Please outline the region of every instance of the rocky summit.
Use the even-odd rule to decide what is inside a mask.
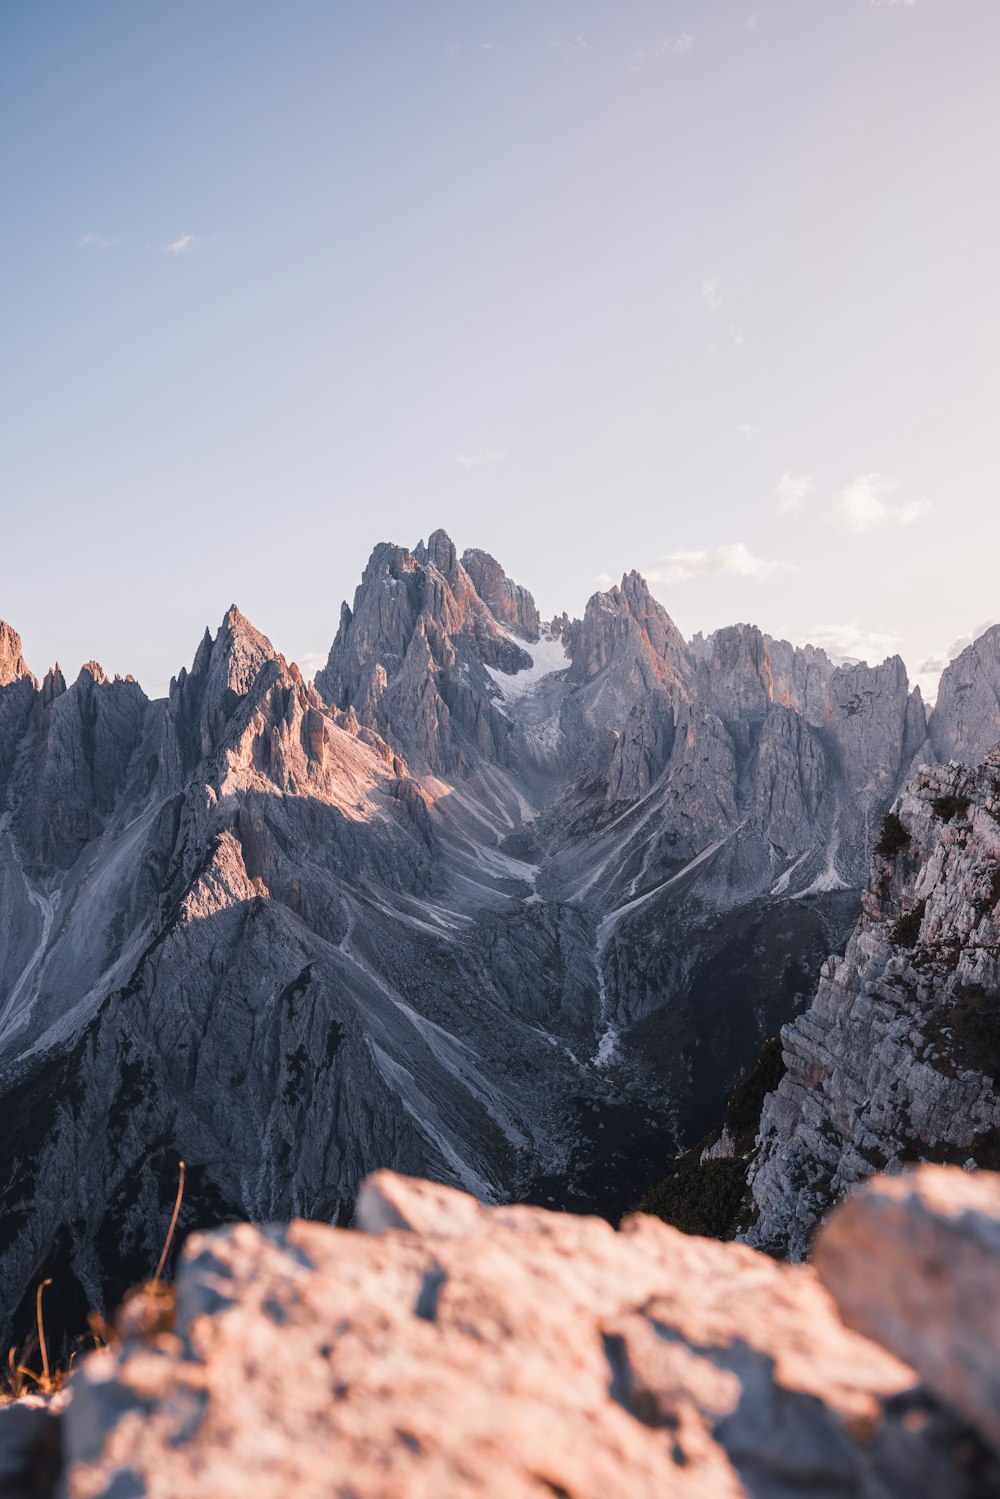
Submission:
[[[925,1166],[906,1177],[879,1180],[836,1213],[821,1237],[814,1267],[781,1264],[742,1246],[694,1238],[644,1216],[627,1219],[618,1234],[598,1219],[519,1206],[489,1208],[454,1190],[381,1172],[362,1185],[353,1231],[303,1221],[262,1229],[245,1223],[190,1237],[176,1279],[176,1315],[146,1316],[141,1295],[126,1303],[109,1346],[82,1359],[54,1408],[0,1405],[0,1468],[9,1494],[72,1499],[244,1499],[348,1499],[552,1499],[985,1499],[1000,1492],[995,1286],[1000,1269],[1000,1177]]]
[[[704,1133],[767,1037],[806,1008],[825,958],[846,943],[884,816],[912,769],[987,741],[996,727],[1000,658],[989,636],[946,671],[930,722],[900,660],[842,665],[741,624],[687,642],[636,572],[592,597],[581,619],[541,621],[530,593],[483,550],[464,552],[439,530],[415,547],[377,545],[313,684],[233,606],[159,701],[90,662],[69,685],[57,667],[34,678],[12,628],[0,627],[0,1155],[0,1299],[7,1338],[31,1324],[36,1283],[52,1275],[52,1336],[72,1334],[154,1266],[170,1212],[179,1156],[189,1164],[181,1232],[233,1219],[350,1221],[363,1178],[382,1166],[460,1187],[487,1203],[520,1200],[621,1216],[675,1153]],[[923,932],[933,942],[938,917],[929,902]]]

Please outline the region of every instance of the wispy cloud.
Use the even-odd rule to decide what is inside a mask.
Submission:
[[[670,36],[651,44],[644,43],[637,45],[632,58],[632,72],[641,72],[654,60],[665,55],[685,56],[691,52],[696,41],[693,34],[684,33],[676,36]]]
[[[456,465],[463,468],[474,469],[491,465],[502,461],[507,455],[505,450],[492,449],[471,453],[462,453],[453,455],[453,460]]]
[[[761,430],[759,426],[749,423],[742,423],[737,426],[737,430],[742,437],[748,441],[754,440],[759,434]]]
[[[110,236],[93,233],[89,233],[82,236],[78,243],[78,247],[105,250],[122,245],[122,238],[116,235]]]
[[[191,234],[184,234],[179,236],[172,241],[162,246],[163,251],[167,254],[174,256],[179,256],[192,254],[204,246],[205,241],[199,237]]]
[[[549,50],[562,55],[568,55],[589,50],[589,45],[581,33],[571,40],[553,40],[548,43]]]
[[[304,677],[308,680],[312,680],[317,672],[327,664],[328,652],[314,651],[306,651],[297,655],[294,659]]]
[[[900,637],[895,633],[889,631],[869,630],[853,620],[845,623],[817,625],[808,632],[808,643],[827,651],[829,655],[837,659],[864,660],[871,664],[877,664],[895,652]]]
[[[644,571],[648,581],[659,583],[680,583],[694,577],[711,574],[728,574],[750,579],[763,579],[784,568],[785,564],[760,557],[752,553],[743,542],[737,542],[714,550],[678,551],[655,558]]]
[[[718,282],[716,278],[704,277],[701,283],[701,292],[710,310],[714,312],[719,310],[723,306],[721,294],[718,289]]]
[[[775,488],[776,503],[774,507],[774,513],[780,515],[794,514],[801,510],[804,501],[812,491],[814,486],[812,477],[807,475],[796,476],[787,470]]]
[[[885,498],[896,486],[875,472],[858,476],[836,495],[833,506],[833,516],[848,529],[863,533],[890,522],[908,526],[929,510],[928,503],[913,502],[900,506],[891,506]]]
[[[869,0],[870,5],[874,7],[905,8],[912,8],[915,4],[917,0]]]
[[[754,29],[758,24],[760,17],[760,11],[757,11],[748,16],[745,23],[748,29]]]

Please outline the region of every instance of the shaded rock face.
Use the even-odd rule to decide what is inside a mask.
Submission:
[[[495,619],[527,641],[539,640],[541,622],[539,612],[529,591],[509,578],[500,565],[490,554],[478,549],[467,549],[462,556],[462,564],[476,591]]]
[[[1000,1161],[1000,765],[1000,749],[974,771],[956,764],[922,769],[910,779],[884,826],[858,924],[843,957],[827,960],[812,1007],[781,1034],[787,1073],[763,1107],[758,1155],[750,1176],[755,1222],[747,1235],[751,1243],[800,1258],[818,1221],[851,1185],[882,1167],[917,1158],[994,1166]]]
[[[52,1323],[73,1330],[154,1264],[169,1216],[178,1156],[190,1166],[182,1226],[300,1214],[344,1222],[364,1174],[381,1165],[426,1174],[489,1199],[526,1198],[619,1216],[714,1119],[766,1036],[805,1007],[825,955],[845,942],[857,914],[862,873],[885,810],[926,737],[923,709],[898,661],[845,669],[742,624],[687,644],[637,573],[590,601],[583,619],[539,626],[532,599],[483,552],[464,553],[440,530],[413,549],[378,545],[313,686],[233,606],[158,702],[91,663],[68,688],[58,668],[36,683],[11,632],[4,636],[5,683],[0,686],[0,1067],[0,1179],[7,1183],[0,1237],[1,1332],[27,1325],[38,1278],[55,1275]]]
[[[176,1328],[146,1341],[129,1334],[117,1349],[91,1353],[73,1375],[70,1405],[62,1418],[66,1495],[75,1499],[122,1492],[162,1499],[243,1494],[299,1499],[341,1492],[359,1496],[538,1496],[727,1499],[795,1499],[824,1494],[870,1499],[969,1499],[997,1492],[997,1460],[962,1420],[979,1416],[975,1399],[949,1404],[954,1388],[939,1369],[940,1402],[901,1359],[846,1326],[811,1268],[780,1265],[745,1248],[682,1235],[649,1218],[629,1218],[618,1235],[601,1221],[521,1207],[484,1209],[472,1198],[441,1187],[380,1172],[360,1192],[356,1233],[301,1221],[262,1230],[243,1224],[189,1239],[179,1273]],[[834,1274],[832,1244],[826,1278],[855,1321],[866,1295],[864,1266]],[[915,1328],[911,1305],[895,1339],[915,1331],[922,1355],[969,1330],[968,1307],[955,1326]],[[946,1260],[930,1296],[958,1303],[969,1269]],[[906,1263],[893,1234],[873,1224],[877,1263]],[[991,1372],[977,1369],[965,1383],[987,1393]]]
[[[993,625],[943,671],[935,708],[929,724],[930,743],[937,759],[944,762],[954,758],[977,764],[1000,740],[1000,625]]]

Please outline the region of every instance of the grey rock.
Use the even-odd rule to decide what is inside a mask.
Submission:
[[[1000,1450],[1000,1177],[991,1172],[963,1173],[926,1164],[895,1178],[881,1177],[853,1193],[819,1234],[814,1259],[817,1272],[833,1296],[846,1324],[878,1342],[915,1368],[932,1391],[979,1432],[995,1451]]]
[[[1000,1145],[1000,1080],[994,1034],[1000,997],[1000,756],[993,755],[976,772],[958,765],[923,768],[908,782],[893,810],[901,832],[887,854],[876,852],[860,919],[843,958],[831,957],[824,966],[816,997],[806,1013],[781,1033],[787,1073],[763,1106],[758,1156],[749,1175],[756,1221],[748,1234],[749,1242],[800,1259],[818,1222],[846,1189],[881,1168],[916,1159],[996,1164]]]
[[[51,1401],[42,1397],[26,1395],[14,1400],[0,1400],[0,1493],[7,1499],[53,1499],[62,1469],[61,1434],[61,1415],[66,1402],[61,1396]]]
[[[1000,740],[1000,625],[994,625],[962,652],[943,672],[935,707],[928,727],[930,743],[937,758],[944,763],[953,758],[978,763]]]
[[[462,564],[477,593],[495,619],[529,642],[539,640],[541,622],[539,612],[529,591],[508,577],[501,566],[490,554],[478,549],[467,549],[462,556]]]

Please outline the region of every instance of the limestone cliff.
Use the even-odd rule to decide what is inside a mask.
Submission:
[[[843,958],[828,958],[811,1008],[782,1033],[786,1075],[763,1105],[758,1154],[750,1176],[754,1217],[749,1242],[800,1259],[818,1222],[849,1186],[876,1170],[916,1159],[996,1166],[1000,1161],[1000,747],[975,771],[957,764],[922,769],[911,778],[884,824],[874,856],[862,914]]]

